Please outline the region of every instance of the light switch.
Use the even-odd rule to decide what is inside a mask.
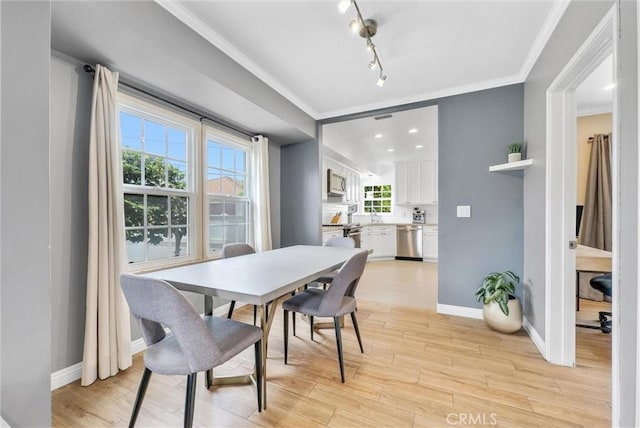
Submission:
[[[468,204],[463,206],[457,206],[457,217],[460,218],[467,218],[471,217],[471,208]]]

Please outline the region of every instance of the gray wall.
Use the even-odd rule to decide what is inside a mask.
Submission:
[[[51,138],[50,143],[51,169],[51,240],[52,316],[52,371],[63,369],[82,360],[85,315],[88,226],[88,209],[87,198],[90,113],[91,109],[92,79],[81,69],[82,63],[53,54],[51,60]]]
[[[280,179],[281,159],[281,150],[279,145],[271,141],[270,140],[268,149],[269,153],[269,172],[270,194],[270,207],[271,221],[272,243],[273,248],[280,248],[281,242],[281,204],[280,191],[281,183]]]
[[[320,225],[322,221],[321,216],[320,148],[317,139],[307,142],[282,146],[281,151],[281,244],[282,247],[300,244],[315,245],[320,245],[322,240]]]
[[[560,22],[525,82],[525,139],[527,143],[528,157],[535,159],[534,165],[527,170],[524,186],[524,211],[525,215],[524,230],[524,274],[523,281],[528,304],[524,309],[524,314],[541,337],[545,338],[545,203],[546,169],[544,161],[546,157],[546,90],[612,5],[611,1],[601,2],[571,2]]]
[[[438,100],[439,125],[439,228],[438,303],[466,307],[482,307],[474,295],[484,276],[490,272],[510,270],[521,276],[523,263],[523,172],[488,172],[488,166],[506,162],[506,145],[523,140],[523,85],[513,85]],[[456,205],[471,205],[471,218],[456,218]]]
[[[46,2],[12,2],[4,1],[0,3],[1,14],[1,73],[0,90],[2,94],[0,107],[2,127],[0,137],[2,142],[0,212],[2,236],[0,252],[1,310],[0,396],[2,417],[13,427],[51,426],[50,376],[51,370],[51,318],[50,239],[49,212],[50,202],[49,185],[49,94],[50,4]]]

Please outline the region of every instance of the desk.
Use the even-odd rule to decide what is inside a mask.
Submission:
[[[607,273],[612,271],[611,263],[612,253],[607,251],[578,244],[576,254],[576,307],[578,311],[580,307],[579,302],[579,293],[580,287],[579,274],[583,272]],[[590,327],[585,325],[580,325],[584,327]]]
[[[607,273],[612,271],[611,262],[612,253],[608,251],[581,245],[578,244],[576,254],[576,270],[582,272],[598,272]]]
[[[212,315],[212,297],[240,301],[261,307],[260,326],[263,330],[262,351],[263,393],[264,409],[267,407],[266,369],[267,343],[268,336],[275,312],[273,307],[269,310],[269,304],[282,296],[286,295],[319,277],[338,268],[352,256],[363,250],[358,248],[307,246],[301,245],[225,259],[222,259],[152,272],[142,276],[164,280],[181,290],[205,295],[205,315]],[[213,382],[211,372],[207,372],[206,381],[207,389]]]

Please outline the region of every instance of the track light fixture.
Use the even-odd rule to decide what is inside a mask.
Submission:
[[[355,0],[341,0],[338,6],[339,10],[343,14],[353,5],[356,11],[356,19],[352,20],[349,25],[351,29],[354,33],[357,33],[367,41],[366,46],[369,52],[373,53],[373,59],[368,64],[368,68],[372,70],[379,68],[379,78],[376,84],[380,87],[383,86],[387,78],[385,74],[374,44],[371,39],[377,32],[377,22],[372,19],[364,19]]]

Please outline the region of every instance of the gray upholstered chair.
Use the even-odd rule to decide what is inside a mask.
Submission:
[[[131,311],[138,322],[147,348],[144,355],[145,369],[141,380],[129,425],[134,426],[152,373],[168,375],[187,375],[187,384],[184,417],[184,427],[191,427],[193,422],[197,373],[209,370],[224,363],[250,346],[254,344],[258,409],[262,409],[262,379],[261,350],[262,330],[257,327],[218,317],[206,316],[202,318],[190,302],[177,290],[165,281],[128,274],[122,274],[121,279],[122,289]],[[164,326],[170,330],[169,334],[165,333]]]
[[[341,268],[333,279],[332,284],[327,290],[312,288],[303,291],[288,299],[282,304],[284,316],[284,363],[287,364],[288,352],[288,312],[297,312],[308,315],[312,333],[314,317],[332,317],[334,321],[337,349],[342,383],[345,383],[340,321],[340,317],[350,314],[362,354],[363,349],[356,316],[356,300],[354,295],[359,281],[364,271],[368,255],[367,251],[363,250],[350,258]]]
[[[331,247],[355,248],[355,239],[348,237],[330,237],[325,244],[326,247]],[[325,284],[324,288],[326,288],[326,285],[331,283],[338,271],[337,270],[326,274],[321,277],[316,279],[315,282],[317,282]]]
[[[255,252],[254,248],[250,245],[246,243],[233,243],[229,244],[225,244],[222,249],[222,254],[223,258],[230,258],[245,255],[256,253]],[[231,319],[233,314],[236,302],[235,300],[231,300],[229,308],[227,318]],[[254,304],[253,311],[253,324],[256,325],[257,315],[257,308]]]

